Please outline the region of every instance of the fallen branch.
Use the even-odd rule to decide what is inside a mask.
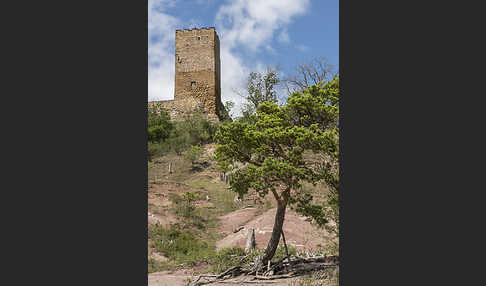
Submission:
[[[265,276],[269,275],[273,275],[275,269],[280,268],[278,267],[283,266],[283,263],[285,259],[289,259],[289,256],[285,256],[285,257],[279,260],[272,265],[268,271],[264,273]]]
[[[230,268],[218,275],[201,275],[195,280],[188,285],[193,286],[197,286],[220,282],[236,284],[243,283],[258,283],[251,280],[259,280],[259,283],[271,283],[263,281],[268,281],[280,279],[284,279],[303,275],[310,272],[322,270],[326,268],[339,267],[339,256],[325,256],[308,258],[298,257],[291,258],[290,256],[286,256],[276,262],[272,263],[267,267],[267,271],[259,274],[256,268],[252,267],[248,269],[244,269],[241,265],[248,255],[240,260],[239,265]],[[241,280],[238,282],[226,280],[237,277],[244,275],[252,279],[245,281]],[[201,282],[200,278],[214,278],[214,280]]]
[[[216,277],[219,275],[199,275],[197,279],[190,284],[191,286],[194,285],[198,285],[197,283],[201,278],[212,277],[210,278],[215,277]]]
[[[239,285],[243,283],[251,284],[255,284],[259,285],[264,284],[274,284],[279,282],[277,281],[255,281],[247,280],[249,281],[244,280],[242,281],[224,281],[225,284],[237,284]]]
[[[255,279],[262,280],[272,280],[286,278],[290,278],[295,276],[292,274],[285,274],[283,275],[279,275],[265,276],[261,276],[259,275],[255,276],[254,275]]]
[[[242,267],[238,265],[239,266],[235,266],[230,268],[219,275],[218,274],[217,279],[219,279],[225,276],[231,272],[231,273],[235,272],[233,271],[238,269],[238,270]]]

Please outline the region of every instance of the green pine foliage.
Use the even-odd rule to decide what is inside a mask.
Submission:
[[[336,194],[338,185],[338,168],[336,168],[339,156],[339,130],[338,126],[339,110],[339,78],[337,77],[329,82],[311,86],[300,92],[295,92],[287,99],[287,103],[282,106],[266,101],[259,105],[256,113],[249,116],[251,120],[237,121],[221,126],[215,135],[215,139],[217,143],[216,158],[221,168],[226,171],[233,171],[232,179],[230,183],[231,189],[242,196],[254,189],[262,198],[269,193],[273,194],[277,200],[285,200],[298,211],[313,218],[319,225],[325,225],[333,212],[337,212],[338,196],[332,196],[326,205],[313,203],[312,195],[302,192],[302,182],[308,182],[314,184],[325,182],[333,187]],[[308,158],[321,158],[321,160],[312,160]]]

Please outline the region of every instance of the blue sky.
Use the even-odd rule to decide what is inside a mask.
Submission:
[[[175,29],[209,27],[214,26],[220,38],[222,81],[222,101],[233,100],[238,110],[242,100],[234,90],[243,90],[248,73],[252,71],[262,71],[267,66],[279,65],[284,76],[293,73],[296,64],[304,62],[323,55],[337,70],[339,63],[339,17],[339,0],[149,0],[148,23],[149,41],[148,100],[158,100],[173,99],[174,77],[174,39]]]

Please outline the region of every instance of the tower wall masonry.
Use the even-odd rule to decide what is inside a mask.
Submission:
[[[175,77],[174,100],[159,101],[163,107],[167,109],[173,120],[181,120],[183,114],[194,111],[201,111],[209,120],[221,120],[227,115],[221,101],[220,56],[219,39],[214,27],[210,28],[175,30]],[[149,102],[149,106],[154,103]]]

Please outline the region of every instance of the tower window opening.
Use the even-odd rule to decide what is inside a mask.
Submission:
[[[192,81],[194,82],[191,82],[191,87],[195,87],[196,86],[196,82]]]
[[[201,40],[201,37],[199,36],[196,38],[199,40]]]

